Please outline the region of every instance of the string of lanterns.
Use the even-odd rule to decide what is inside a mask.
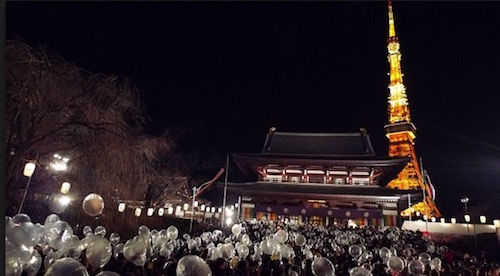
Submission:
[[[190,205],[187,203],[183,203],[185,204],[175,206],[171,205],[158,208],[157,211],[158,216],[164,216],[166,212],[166,214],[170,215],[183,216],[186,211],[190,211]],[[208,206],[204,204],[199,205],[199,204],[196,200],[194,206],[197,209],[199,206],[199,211],[206,213],[211,213],[218,214],[222,213],[223,208],[221,207]],[[134,204],[130,204],[128,207],[134,209],[134,216],[139,217],[142,215],[143,209],[146,209],[146,216],[153,216],[155,212],[156,207],[147,207],[149,208],[138,206],[134,208]],[[121,201],[117,206],[118,212],[122,213],[127,209],[127,204]],[[226,208],[227,211],[232,211],[236,207],[237,209],[238,203]]]

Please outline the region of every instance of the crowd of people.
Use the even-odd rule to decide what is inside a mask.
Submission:
[[[87,225],[81,233],[73,233],[70,226],[53,214],[46,218],[44,225],[32,223],[28,215],[20,214],[6,220],[6,275],[125,275],[187,275],[191,276],[212,275],[216,276],[271,275],[289,276],[363,275],[499,275],[498,260],[492,260],[487,252],[473,253],[435,243],[423,233],[404,230],[394,227],[353,227],[345,225],[323,226],[256,220],[235,224],[225,229],[218,229],[209,225],[203,232],[183,233],[173,226],[159,230],[151,230],[146,226],[139,227],[138,234],[132,239],[122,241],[117,233],[108,234],[102,225],[92,230]]]

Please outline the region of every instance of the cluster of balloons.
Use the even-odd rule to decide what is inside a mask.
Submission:
[[[95,268],[103,268],[112,257],[117,258],[121,253],[126,260],[137,266],[144,266],[147,261],[157,256],[170,257],[176,249],[185,246],[191,252],[207,249],[207,260],[223,258],[234,268],[240,260],[248,258],[255,261],[261,261],[264,254],[270,256],[271,260],[291,260],[299,253],[307,259],[312,260],[311,267],[313,274],[317,276],[328,276],[335,275],[335,267],[328,258],[333,253],[348,254],[357,265],[349,270],[350,275],[371,276],[373,268],[370,261],[376,256],[380,257],[386,265],[388,274],[398,274],[406,269],[410,275],[422,275],[427,267],[437,271],[441,271],[441,259],[430,257],[438,248],[428,239],[423,237],[427,250],[417,255],[417,251],[406,239],[406,233],[399,229],[374,231],[368,230],[362,235],[350,229],[332,229],[308,225],[302,226],[294,225],[278,226],[271,222],[258,223],[254,221],[247,225],[235,224],[231,227],[231,233],[227,238],[221,230],[216,230],[192,237],[187,233],[180,235],[178,229],[174,226],[159,230],[150,230],[145,224],[139,227],[136,235],[131,239],[122,241],[118,233],[111,233],[107,236],[106,227],[98,226],[93,230],[89,225],[83,228],[83,237],[81,241],[69,224],[54,214],[48,216],[43,224],[33,223],[27,214],[19,214],[11,218],[6,217],[6,269],[6,275],[18,276],[24,271],[29,275],[36,275],[42,266],[46,269],[46,275],[88,275],[86,268],[78,261],[84,253],[89,265]],[[194,255],[186,255],[178,261],[176,275],[210,275],[210,269],[204,259]],[[385,238],[391,242],[391,246],[378,249],[368,250],[367,245],[375,239]],[[94,201],[84,208],[88,214],[96,214],[102,211],[99,198],[91,197]],[[102,271],[98,276],[112,276],[117,274],[110,271]],[[42,255],[46,257],[42,263]]]

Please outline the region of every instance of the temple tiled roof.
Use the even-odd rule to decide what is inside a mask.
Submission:
[[[267,135],[265,143],[263,148],[261,154],[266,155],[279,155],[284,156],[288,155],[317,156],[342,157],[349,157],[374,156],[375,154],[369,137],[366,132],[354,133],[305,133],[283,132],[278,132],[273,129]]]

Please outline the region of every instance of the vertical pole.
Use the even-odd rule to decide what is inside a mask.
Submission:
[[[238,199],[238,210],[237,208],[238,213],[237,218],[238,218],[238,222],[241,222],[242,218],[241,220],[241,209],[242,211],[241,203],[242,205],[241,200],[241,196],[239,196]]]
[[[410,193],[408,193],[408,201],[409,215],[409,219],[410,223],[412,221],[412,217],[411,204],[411,200]]]
[[[20,205],[18,212],[19,215],[22,211],[22,207],[23,209],[24,202],[26,198],[30,184],[32,178],[32,174],[31,176],[29,176],[22,199]],[[35,160],[35,166],[39,158],[39,154],[37,153]]]
[[[29,177],[28,178],[27,185],[26,185],[22,199],[18,210],[18,214],[19,214],[23,211],[22,210],[26,196],[27,196],[27,194],[30,184],[32,176],[31,176]]]
[[[194,217],[194,208],[196,195],[197,191],[197,187],[193,187],[193,194],[191,214],[190,227],[189,231],[190,233],[191,234],[192,234],[192,230]]]
[[[422,158],[420,158],[421,172],[422,176],[423,188],[423,198],[425,217],[426,229],[427,235],[429,235],[428,224],[428,212],[426,196],[426,183],[425,181],[426,177],[426,173],[424,169],[423,168],[423,163]]]
[[[228,152],[226,159],[226,164],[225,181],[224,188],[223,201],[223,205],[221,217],[221,227],[223,227],[225,218],[225,211],[226,203],[227,191],[228,175],[229,167],[228,169],[229,163],[229,154]]]

